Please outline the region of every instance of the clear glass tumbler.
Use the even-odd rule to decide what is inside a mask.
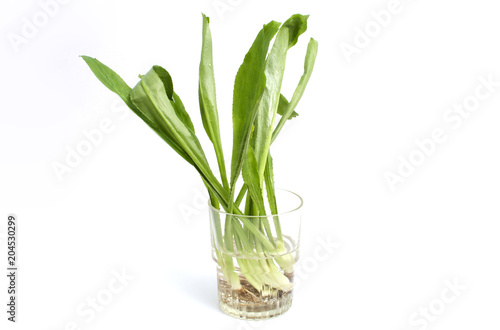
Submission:
[[[218,293],[220,307],[226,314],[241,319],[261,320],[279,316],[288,310],[292,306],[294,266],[298,259],[300,237],[302,201],[301,197],[291,191],[276,189],[276,199],[279,212],[275,214],[263,216],[250,216],[226,213],[210,206],[209,210],[210,214],[212,249],[213,258],[217,264]]]

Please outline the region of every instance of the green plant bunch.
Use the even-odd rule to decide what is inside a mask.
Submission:
[[[200,111],[204,129],[213,145],[218,165],[220,180],[212,171],[195,131],[194,125],[179,96],[174,90],[172,79],[168,71],[159,66],[154,66],[144,75],[140,75],[140,80],[134,88],[129,87],[119,75],[96,59],[86,56],[82,56],[97,78],[109,89],[118,95],[134,113],[138,116],[198,172],[208,190],[212,207],[227,212],[224,229],[220,224],[220,219],[216,219],[214,236],[220,249],[216,249],[216,256],[225,278],[235,290],[242,288],[234,263],[233,256],[238,255],[237,261],[239,268],[249,283],[261,292],[265,286],[285,291],[291,287],[290,281],[279,269],[287,273],[293,271],[294,260],[285,247],[279,216],[272,217],[276,238],[266,217],[256,217],[251,222],[247,216],[278,215],[278,208],[275,192],[272,158],[270,152],[270,147],[288,120],[297,116],[295,110],[304,92],[313,70],[318,48],[317,42],[312,37],[308,45],[303,74],[294,93],[289,101],[281,94],[287,51],[298,42],[299,36],[306,32],[308,16],[297,14],[292,16],[283,24],[273,21],[263,26],[245,57],[237,73],[234,86],[232,114],[233,120],[233,143],[230,172],[227,171],[221,140],[213,63],[212,40],[208,17],[203,16],[202,47],[198,91]],[[240,208],[245,199],[245,207]]]

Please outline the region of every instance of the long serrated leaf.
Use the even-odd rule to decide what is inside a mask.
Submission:
[[[231,165],[231,187],[232,191],[240,174],[247,151],[250,136],[258,107],[258,103],[261,98],[266,83],[264,73],[266,58],[270,43],[273,38],[279,29],[280,23],[273,21],[263,27],[246,55],[242,65],[240,67],[236,76],[233,97],[233,149]]]
[[[266,83],[255,121],[255,129],[252,138],[252,145],[255,151],[260,179],[263,180],[264,171],[268,153],[272,138],[273,128],[279,104],[281,93],[281,89],[285,68],[287,51],[297,42],[299,37],[307,28],[307,22],[308,16],[298,15],[293,16],[285,22],[279,31],[270,53],[266,61],[265,70]]]
[[[273,133],[272,141],[274,141],[288,119],[293,118],[294,111],[303,95],[312,73],[317,55],[318,49],[318,45],[317,41],[311,38],[308,47],[305,59],[304,68],[304,72],[295,91],[293,96],[280,120]]]
[[[213,62],[212,37],[209,25],[209,18],[203,15],[203,28],[202,49],[199,73],[199,99],[202,121],[206,132],[214,147],[223,185],[227,190],[229,187],[220,133],[219,120],[216,99],[216,89]]]

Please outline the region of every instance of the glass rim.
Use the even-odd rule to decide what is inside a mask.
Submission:
[[[299,210],[303,207],[304,203],[304,202],[301,196],[291,191],[286,189],[276,188],[277,191],[285,192],[293,195],[297,197],[299,201],[299,205],[291,210],[282,212],[278,212],[278,214],[258,215],[242,215],[231,213],[226,212],[218,209],[212,206],[209,198],[208,202],[208,205],[210,210],[217,212],[217,213],[222,215],[238,217],[253,218],[261,218],[278,217],[286,215],[295,212]]]

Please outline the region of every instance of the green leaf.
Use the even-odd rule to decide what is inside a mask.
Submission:
[[[282,83],[285,69],[286,57],[288,49],[297,43],[298,37],[307,29],[307,20],[308,16],[294,15],[285,22],[277,34],[276,39],[266,62],[265,70],[266,84],[255,121],[255,129],[252,136],[252,145],[254,148],[258,165],[260,179],[262,180],[263,178],[267,156],[272,139],[273,128],[280,100]]]
[[[287,99],[281,94],[278,107],[277,113],[281,116],[283,116],[285,113],[288,107],[289,103]],[[299,114],[294,111],[288,119],[291,119],[298,116],[298,115]]]
[[[241,172],[244,160],[246,155],[253,124],[258,108],[259,101],[266,83],[265,79],[264,70],[269,46],[271,41],[279,29],[280,23],[273,21],[263,27],[246,55],[242,65],[240,67],[236,76],[233,97],[233,149],[231,167],[231,187],[232,191]]]
[[[238,207],[241,203],[247,191],[247,187],[246,184],[244,184],[240,192],[235,200],[234,205]]]
[[[265,183],[268,199],[269,204],[272,214],[274,215],[278,214],[278,209],[276,200],[275,189],[274,178],[273,165],[273,161],[270,153],[268,153],[268,157],[266,165],[265,178]]]
[[[318,49],[318,45],[317,41],[311,38],[308,47],[305,60],[304,68],[304,72],[301,78],[292,98],[280,120],[273,133],[272,141],[274,141],[284,125],[287,120],[293,117],[294,111],[303,95],[306,87],[310,79],[314,66],[317,55]]]
[[[122,78],[111,69],[96,59],[86,56],[82,56],[82,57],[99,80],[109,89],[120,97],[135,114],[139,117],[178,153],[182,157],[191,164],[195,165],[190,157],[175,140],[173,136],[168,131],[164,131],[155,123],[155,119],[150,115],[139,110],[130,100],[129,96],[132,89],[126,84]]]
[[[141,80],[131,92],[130,97],[133,104],[143,112],[154,118],[156,122],[164,132],[168,132],[175,142],[187,153],[202,176],[213,189],[213,191],[222,202],[229,203],[229,196],[227,191],[220,184],[212,172],[199,141],[193,131],[180,120],[172,103],[167,97],[163,83],[161,79],[154,69],[151,69]]]
[[[266,211],[263,197],[262,184],[259,178],[257,165],[257,161],[252,147],[250,145],[248,149],[248,154],[246,158],[244,163],[242,172],[245,183],[248,187],[248,192],[258,209],[260,216],[265,216],[267,212]],[[274,244],[274,239],[267,218],[260,218],[270,241],[270,242]]]
[[[194,132],[195,131],[194,126],[189,115],[186,110],[179,96],[174,92],[173,83],[171,76],[166,69],[160,66],[153,66],[153,69],[157,74],[163,83],[165,90],[167,96],[172,103],[173,106],[177,115],[182,122]],[[143,75],[140,75],[141,79],[142,79]]]
[[[154,67],[153,65],[153,69],[157,74],[163,83],[166,92],[169,99],[173,101],[173,93],[174,91],[173,86],[173,82],[171,76],[168,72],[167,70],[160,66],[155,65]],[[142,79],[143,75],[139,77]]]
[[[255,155],[253,149],[250,145],[248,149],[248,154],[245,160],[242,171],[244,181],[248,188],[248,191],[254,203],[256,204],[261,215],[266,215],[265,207],[263,197],[261,183],[258,176],[257,163]]]
[[[195,133],[195,129],[190,117],[185,108],[183,103],[178,95],[174,92],[173,93],[173,101],[172,103],[174,107],[176,113],[180,120],[189,128]]]
[[[131,89],[122,78],[111,69],[96,59],[86,56],[81,56],[82,58],[87,64],[98,79],[109,89],[115,93],[130,107],[129,94]]]
[[[208,136],[214,146],[215,151],[223,184],[227,190],[229,187],[220,133],[218,112],[216,98],[216,89],[213,62],[212,39],[209,24],[209,18],[203,15],[203,34],[202,49],[199,73],[199,99],[201,114],[203,125]]]
[[[276,215],[279,213],[277,203],[275,191],[274,176],[273,164],[273,160],[270,153],[268,153],[268,157],[266,165],[266,169],[264,173],[264,177],[267,194],[268,201],[272,215]],[[278,216],[273,217],[277,235],[278,244],[283,244],[283,237],[282,233],[281,226]]]
[[[284,23],[282,28],[288,28],[289,40],[289,44],[288,48],[293,47],[297,43],[299,36],[303,34],[307,29],[307,21],[310,15],[306,15],[294,14]]]

